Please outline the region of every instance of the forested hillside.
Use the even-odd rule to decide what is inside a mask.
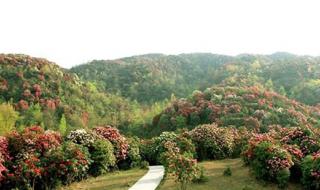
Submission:
[[[86,128],[101,124],[110,124],[116,126],[123,124],[127,124],[135,118],[140,109],[138,104],[113,94],[101,92],[92,83],[79,80],[76,75],[62,68],[55,64],[44,59],[36,58],[24,55],[12,55],[0,54],[0,103],[9,103],[0,105],[1,117],[6,117],[6,120],[2,120],[1,125],[11,119],[17,121],[16,126],[21,126],[42,125],[44,128],[57,130],[60,124],[66,124],[69,131],[73,128]],[[4,116],[5,113],[9,113],[8,110],[12,110],[12,115],[18,115],[20,117]]]
[[[97,83],[101,87],[102,87],[107,91],[117,93],[127,98],[135,99],[140,102],[149,103],[156,101],[160,101],[170,97],[172,93],[179,97],[183,97],[190,93],[196,89],[202,89],[212,85],[215,80],[215,68],[224,63],[232,60],[231,57],[216,55],[210,55],[204,54],[202,55],[168,56],[160,54],[151,54],[149,55],[138,56],[109,61],[100,60],[92,61],[91,63],[78,66],[71,69],[72,72],[77,73],[80,78]]]
[[[320,57],[298,56],[287,53],[277,53],[269,55],[256,55],[244,54],[232,57],[221,55],[199,53],[201,54],[187,54],[173,55],[153,54],[137,56],[114,60],[95,60],[87,64],[79,65],[70,70],[75,73],[82,79],[93,82],[108,92],[117,93],[121,96],[136,100],[143,103],[150,103],[168,98],[173,94],[178,97],[186,97],[195,90],[203,90],[215,84],[240,85],[260,85],[284,95],[310,105],[314,105],[320,102]]]

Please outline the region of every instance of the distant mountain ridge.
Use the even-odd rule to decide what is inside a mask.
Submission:
[[[246,54],[242,54],[235,56],[230,56],[207,53],[199,53],[172,55],[156,54],[149,54],[129,57],[113,60],[95,60],[91,62],[71,68],[70,71],[77,74],[81,79],[93,82],[105,91],[118,94],[124,97],[143,103],[151,103],[157,101],[161,101],[168,98],[173,94],[178,97],[184,97],[190,94],[195,90],[203,90],[214,85],[220,84],[231,85],[261,85],[294,99],[296,99],[307,104],[312,105],[319,103],[320,97],[318,90],[320,86],[318,81],[320,77],[320,57],[300,56],[284,52],[278,52],[270,55]]]

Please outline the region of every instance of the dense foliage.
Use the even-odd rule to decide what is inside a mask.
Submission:
[[[164,132],[158,136],[153,138],[150,140],[146,140],[142,142],[141,148],[141,152],[142,158],[148,161],[149,163],[154,164],[164,164],[167,160],[161,156],[168,150],[165,146],[166,142],[171,142],[175,144],[178,149],[179,147],[179,152],[183,154],[188,154],[192,156],[192,157],[196,154],[195,151],[195,147],[191,140],[183,134],[177,134],[173,132]]]
[[[125,160],[128,155],[128,150],[129,146],[127,141],[125,137],[124,137],[119,133],[118,129],[108,126],[103,127],[102,125],[101,127],[97,127],[93,129],[95,133],[99,135],[103,138],[111,142],[115,148],[115,153],[117,160],[118,161]]]
[[[153,122],[153,126],[150,133],[157,134],[162,131],[172,131],[186,127],[191,129],[200,124],[209,124],[214,122],[219,126],[233,126],[238,128],[243,126],[250,129],[262,132],[267,132],[270,125],[280,125],[283,127],[288,127],[301,126],[310,129],[319,126],[320,113],[318,108],[305,105],[275,93],[256,86],[250,87],[242,87],[216,86],[205,90],[204,92],[196,91],[187,99],[179,99],[175,101],[160,114],[154,117]]]
[[[169,141],[167,141],[164,145],[164,146],[166,150],[162,155],[162,157],[166,159],[165,160],[164,164],[166,168],[166,172],[174,176],[176,181],[180,183],[181,190],[186,190],[188,185],[188,183],[190,183],[195,179],[196,179],[200,177],[200,169],[198,165],[197,164],[197,160],[193,159],[192,155],[184,153],[181,153],[179,148],[176,143]]]
[[[138,103],[127,100],[117,95],[99,91],[94,83],[81,81],[76,75],[62,68],[55,64],[44,59],[31,57],[30,56],[14,54],[0,54],[0,103],[6,103],[0,106],[0,134],[8,132],[6,130],[11,129],[15,126],[21,126],[40,125],[48,129],[55,130],[59,130],[64,133],[78,128],[93,127],[97,125],[111,124],[117,126],[127,125],[136,121],[141,125],[145,119],[139,116],[144,114]]]
[[[197,152],[198,159],[202,160],[209,159],[220,159],[224,158],[231,157],[233,151],[234,145],[234,139],[232,131],[226,128],[219,128],[215,125],[205,125],[197,127],[196,128],[191,131],[190,130],[190,135],[193,142],[195,143]]]
[[[91,155],[91,158],[93,162],[91,166],[90,167],[89,173],[95,176],[101,175],[102,174],[110,170],[110,168],[114,167],[116,164],[116,158],[114,154],[114,148],[111,142],[107,140],[104,140],[98,139],[90,146],[89,151]]]
[[[290,128],[288,129],[276,127],[268,133],[262,134],[254,134],[252,138],[249,140],[247,148],[243,153],[243,157],[246,164],[250,166],[257,177],[264,180],[273,181],[278,183],[280,187],[285,187],[287,184],[290,178],[299,181],[301,178],[301,183],[308,189],[318,189],[319,178],[317,178],[317,174],[319,167],[317,160],[320,148],[320,143],[317,139],[318,135],[301,128]]]
[[[113,141],[92,131],[78,130],[72,131],[64,138],[57,132],[46,130],[39,126],[26,127],[22,132],[13,131],[5,136],[0,136],[0,189],[55,189],[62,184],[68,184],[72,182],[84,179],[90,175],[97,176],[117,168],[117,159],[120,152],[114,151],[118,145],[113,143],[125,138],[115,130],[110,129],[111,127],[106,128],[113,139]],[[136,143],[129,150],[130,163],[136,163],[129,167],[139,167],[141,162],[140,150]]]
[[[319,57],[303,56],[298,56],[286,53],[277,53],[269,55],[254,55],[244,54],[232,57],[228,56],[205,53],[199,53],[197,54],[187,54],[173,55],[151,54],[106,61],[102,60],[96,60],[86,64],[77,66],[71,69],[72,72],[76,73],[83,79],[94,82],[101,88],[108,92],[118,93],[123,96],[142,102],[147,103],[164,100],[174,94],[178,97],[185,97],[195,90],[203,90],[215,84],[240,85],[261,85],[269,89],[298,100],[304,103],[312,105],[319,103],[320,97],[320,93],[319,89],[320,85],[319,77],[320,61]]]

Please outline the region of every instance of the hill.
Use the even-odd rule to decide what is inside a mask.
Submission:
[[[20,116],[17,122],[16,126],[27,125],[40,124],[48,129],[57,129],[60,121],[63,116],[65,117],[70,130],[73,128],[83,128],[90,127],[95,125],[110,124],[117,126],[128,122],[134,115],[134,110],[137,104],[118,96],[98,91],[95,85],[89,82],[83,82],[74,74],[45,59],[31,57],[26,55],[10,54],[0,54],[0,103],[9,102],[19,112]]]
[[[236,56],[229,56],[206,53],[183,54],[177,55],[150,54],[130,57],[114,60],[95,60],[89,63],[77,66],[70,70],[75,73],[82,79],[93,82],[108,92],[117,93],[122,96],[143,103],[150,103],[168,98],[173,94],[178,97],[184,97],[196,90],[203,90],[216,84],[235,85],[260,85],[284,95],[310,105],[314,105],[320,102],[320,83],[319,79],[320,75],[320,57],[298,56],[287,53],[280,52],[269,55],[259,55],[243,54]]]
[[[158,134],[163,131],[173,131],[187,127],[191,129],[198,125],[202,124],[215,123],[221,126],[247,127],[247,128],[262,132],[266,132],[270,126],[278,125],[284,127],[293,127],[297,126],[305,128],[312,129],[319,127],[320,111],[318,107],[311,107],[285,97],[274,92],[263,89],[256,86],[244,87],[217,86],[209,88],[204,91],[195,91],[191,96],[186,99],[179,99],[175,101],[161,113],[154,117],[151,130],[153,134]]]
[[[172,93],[179,97],[183,97],[187,94],[191,93],[194,89],[201,89],[212,85],[212,81],[216,81],[209,72],[218,65],[228,61],[230,58],[226,56],[214,55],[208,57],[204,54],[199,56],[198,54],[194,57],[190,55],[185,55],[178,56],[170,55],[168,56],[160,54],[149,54],[147,55],[137,56],[114,60],[105,61],[103,60],[96,60],[89,63],[72,68],[71,71],[75,73],[81,78],[85,80],[94,82],[109,92],[117,93],[125,97],[137,100],[138,102],[149,103],[160,101],[170,97]]]

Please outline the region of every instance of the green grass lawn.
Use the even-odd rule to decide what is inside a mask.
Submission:
[[[276,190],[279,188],[274,184],[264,183],[261,181],[257,181],[250,173],[248,167],[243,166],[243,163],[241,159],[227,159],[223,160],[213,161],[208,161],[200,163],[205,169],[205,173],[209,180],[208,182],[201,184],[190,184],[188,187],[189,190],[250,190]],[[172,177],[167,177],[158,188],[158,190],[166,190],[170,189],[174,190],[179,189],[179,184],[175,183]],[[297,184],[289,184],[287,190],[301,190],[302,188]],[[232,171],[232,176],[223,176],[223,171],[229,166]]]
[[[80,182],[74,183],[73,183],[69,186],[64,187],[59,190],[127,190],[147,172],[147,170],[139,169],[133,169],[131,170],[114,172],[101,176],[95,178],[91,177],[86,180]]]

